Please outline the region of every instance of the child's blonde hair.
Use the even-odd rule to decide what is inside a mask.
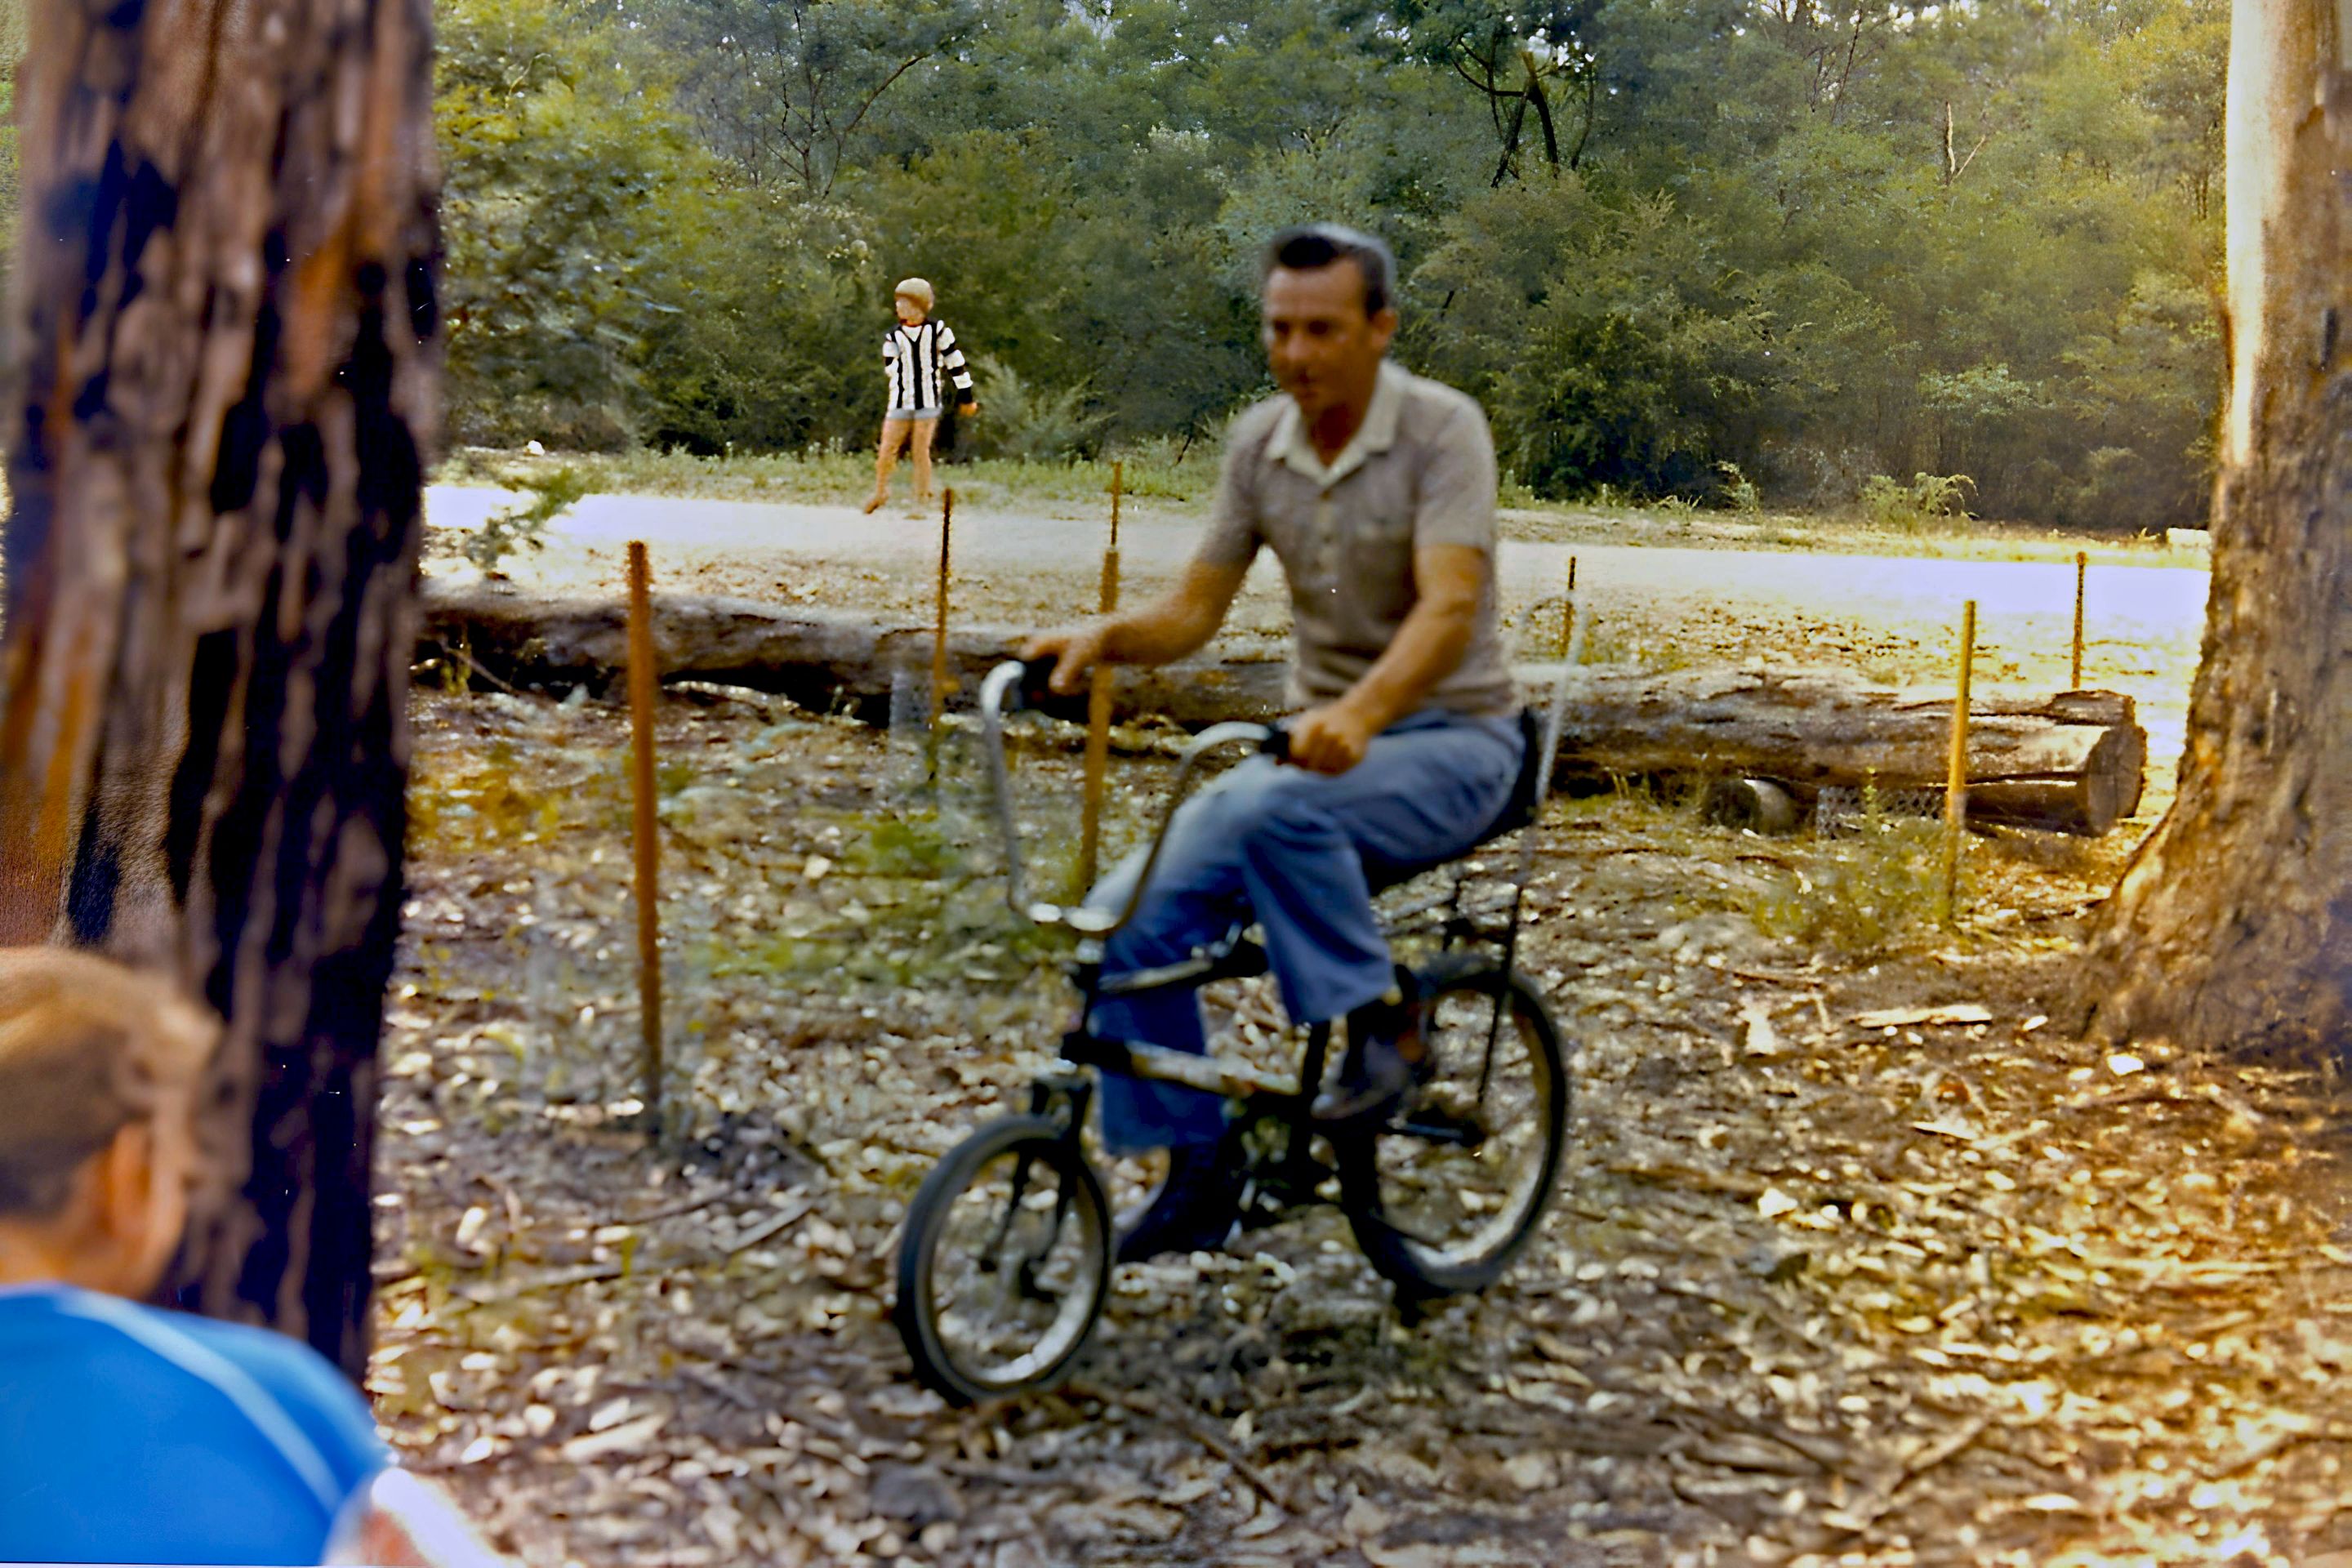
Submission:
[[[89,953],[53,947],[0,948],[0,1217],[46,1217],[66,1203],[75,1173],[129,1124],[163,1113],[193,1115],[195,1087],[216,1049],[220,1029],[208,1013],[182,998],[163,982]]]
[[[910,277],[898,282],[894,290],[894,299],[903,298],[913,300],[927,312],[934,307],[935,293],[931,284],[920,277]]]

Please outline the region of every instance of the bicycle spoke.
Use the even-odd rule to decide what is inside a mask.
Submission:
[[[927,1307],[937,1354],[958,1384],[976,1391],[1020,1386],[1060,1364],[1084,1338],[1098,1303],[1106,1263],[1100,1246],[1107,1224],[1090,1182],[1083,1183],[1041,1140],[1010,1145],[980,1161],[950,1194],[931,1233]]]
[[[1378,1220],[1433,1267],[1448,1268],[1486,1258],[1518,1236],[1530,1207],[1541,1201],[1549,1131],[1543,1121],[1549,1060],[1538,1048],[1507,987],[1487,981],[1441,991],[1431,998],[1424,1026],[1436,1063],[1436,1075],[1412,1109],[1373,1136]]]

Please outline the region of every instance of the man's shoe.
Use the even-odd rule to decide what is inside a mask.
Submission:
[[[1310,1109],[1311,1119],[1325,1125],[1343,1126],[1384,1117],[1412,1089],[1430,1081],[1435,1070],[1422,1037],[1422,1005],[1412,975],[1400,965],[1395,993],[1350,1012],[1348,1027],[1349,1046],[1334,1089],[1318,1096]]]
[[[1229,1133],[1214,1142],[1180,1145],[1170,1148],[1168,1173],[1155,1198],[1132,1227],[1118,1237],[1114,1259],[1119,1263],[1142,1261],[1169,1253],[1217,1250],[1224,1245],[1239,1219],[1240,1162],[1236,1140]]]
[[[1318,1096],[1309,1111],[1313,1121],[1327,1125],[1348,1125],[1381,1118],[1396,1106],[1414,1085],[1418,1075],[1393,1042],[1375,1037],[1349,1049],[1335,1088]]]

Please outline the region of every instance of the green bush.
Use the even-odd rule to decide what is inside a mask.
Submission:
[[[1762,509],[1760,493],[1757,485],[1749,479],[1738,464],[1725,460],[1716,466],[1721,478],[1723,496],[1730,510],[1744,516],[1760,515]]]
[[[1887,952],[1908,933],[1925,930],[1936,921],[1941,868],[1941,826],[1936,819],[1889,812],[1875,789],[1862,790],[1859,812],[1847,820],[1817,827],[1814,838],[1796,847],[1785,874],[1750,901],[1749,915],[1761,933],[1834,948],[1858,958]]]
[[[1916,533],[1937,527],[1967,522],[1969,515],[1961,500],[1963,491],[1974,483],[1968,476],[1917,473],[1907,486],[1884,475],[1874,475],[1865,482],[1860,500],[1865,513],[1875,526],[1893,531]]]
[[[589,480],[577,468],[567,464],[544,472],[521,472],[501,476],[505,488],[520,488],[530,493],[530,500],[497,510],[467,537],[462,547],[465,556],[488,576],[499,576],[504,559],[519,546],[535,551],[542,546],[541,533],[551,521],[589,493]]]
[[[985,456],[1027,462],[1063,462],[1094,455],[1108,415],[1087,412],[1087,388],[1083,384],[1056,389],[1040,386],[1026,381],[1008,364],[990,354],[971,355],[977,390],[982,388],[983,416],[978,421],[976,449]]]

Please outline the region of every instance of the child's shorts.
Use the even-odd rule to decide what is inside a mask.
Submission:
[[[913,420],[938,419],[941,415],[942,409],[938,406],[922,408],[891,408],[887,411],[886,418],[895,420]]]

